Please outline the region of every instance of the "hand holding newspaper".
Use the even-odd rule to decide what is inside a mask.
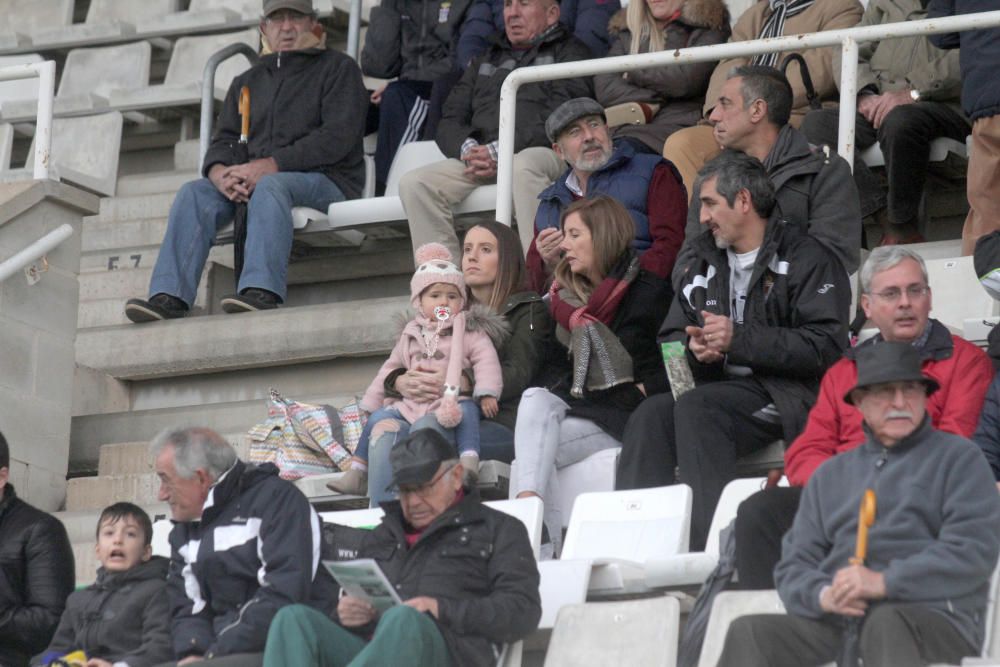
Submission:
[[[323,564],[345,592],[350,596],[365,600],[380,613],[402,602],[392,585],[388,580],[375,560],[371,559],[359,559],[346,561],[323,561]]]

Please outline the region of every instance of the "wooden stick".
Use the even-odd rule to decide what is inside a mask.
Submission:
[[[868,540],[868,530],[874,523],[876,515],[876,497],[873,489],[867,489],[864,494],[860,507],[858,529],[855,554],[849,561],[852,565],[860,565],[864,563],[867,554]]]

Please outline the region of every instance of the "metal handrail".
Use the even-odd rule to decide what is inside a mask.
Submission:
[[[51,157],[51,142],[56,70],[55,62],[50,60],[41,62],[16,65],[0,68],[0,81],[10,81],[37,77],[39,81],[38,100],[34,149],[33,178],[37,180],[48,180]]]
[[[346,54],[356,61],[358,61],[359,41],[362,7],[362,0],[350,0],[350,8],[347,39],[347,45]]]
[[[40,238],[14,255],[0,263],[0,284],[4,281],[31,263],[45,255],[71,236],[73,232],[72,226],[68,224],[63,224]]]
[[[231,57],[241,54],[247,57],[253,67],[259,62],[259,56],[256,50],[244,43],[240,42],[225,47],[210,56],[206,62],[203,72],[202,87],[202,96],[200,112],[199,161],[199,173],[202,168],[204,158],[209,146],[213,128],[215,95],[214,97],[216,71],[221,63]]]
[[[857,77],[858,43],[913,36],[1000,26],[1000,10],[981,13],[844,29],[657,52],[520,68],[510,73],[502,85],[500,105],[496,219],[509,226],[511,222],[512,190],[512,168],[516,96],[518,88],[524,83],[570,78],[601,73],[617,73],[646,68],[704,62],[792,50],[836,46],[840,45],[843,53],[840,90],[839,141],[838,153],[853,165]]]

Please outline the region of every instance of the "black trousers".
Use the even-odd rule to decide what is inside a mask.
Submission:
[[[977,654],[979,650],[965,639],[944,613],[920,605],[885,602],[871,607],[863,620],[859,644],[861,659],[866,667],[915,667],[932,663],[958,664],[963,657]],[[718,667],[804,667],[824,664],[835,660],[842,644],[843,624],[826,620],[814,620],[792,615],[765,614],[740,617],[730,626]]]
[[[398,80],[390,82],[383,93],[381,102],[378,106],[379,112],[378,133],[375,156],[375,172],[378,194],[383,194],[392,162],[398,150],[403,144],[419,140],[428,111],[428,101],[433,83],[409,80]]]
[[[630,418],[623,435],[623,447],[616,478],[616,489],[647,488],[673,484],[675,468],[679,467],[679,481],[693,487],[690,547],[692,551],[704,549],[713,513],[725,485],[736,477],[736,461],[740,457],[760,449],[782,436],[782,426],[761,410],[771,402],[770,396],[758,382],[752,379],[737,379],[710,383],[699,386],[684,394],[676,404],[671,393],[654,395],[643,401]]]
[[[911,104],[901,105],[891,111],[877,130],[860,114],[856,115],[854,176],[861,200],[862,216],[869,216],[888,204],[888,218],[892,224],[915,223],[926,180],[929,162],[930,142],[942,136],[963,142],[972,129],[968,121],[950,106],[940,102],[923,101]],[[827,144],[836,149],[838,141],[839,112],[836,108],[811,111],[806,115],[800,128],[810,142],[818,145]],[[885,168],[888,184],[888,198],[883,195],[879,181],[857,154],[878,141],[885,159]]]
[[[735,562],[741,588],[747,590],[766,590],[775,588],[773,571],[781,556],[781,547],[783,536],[791,527],[800,502],[802,491],[801,487],[776,487],[758,492],[746,499],[738,508],[735,526]]]

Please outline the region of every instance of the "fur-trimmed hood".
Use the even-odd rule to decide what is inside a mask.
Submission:
[[[493,312],[488,306],[476,303],[472,305],[464,311],[466,318],[466,331],[481,331],[489,337],[495,348],[499,350],[510,337],[510,329],[506,318]],[[399,312],[396,318],[397,326],[397,338],[409,327],[414,327],[412,332],[419,335],[418,324],[415,319],[414,310]]]
[[[720,31],[728,29],[730,22],[730,15],[724,0],[686,0],[682,6],[681,15],[679,21],[691,27],[712,29]],[[608,30],[610,37],[614,38],[619,34],[628,30],[626,16],[627,9],[623,8],[615,13],[609,21]]]

